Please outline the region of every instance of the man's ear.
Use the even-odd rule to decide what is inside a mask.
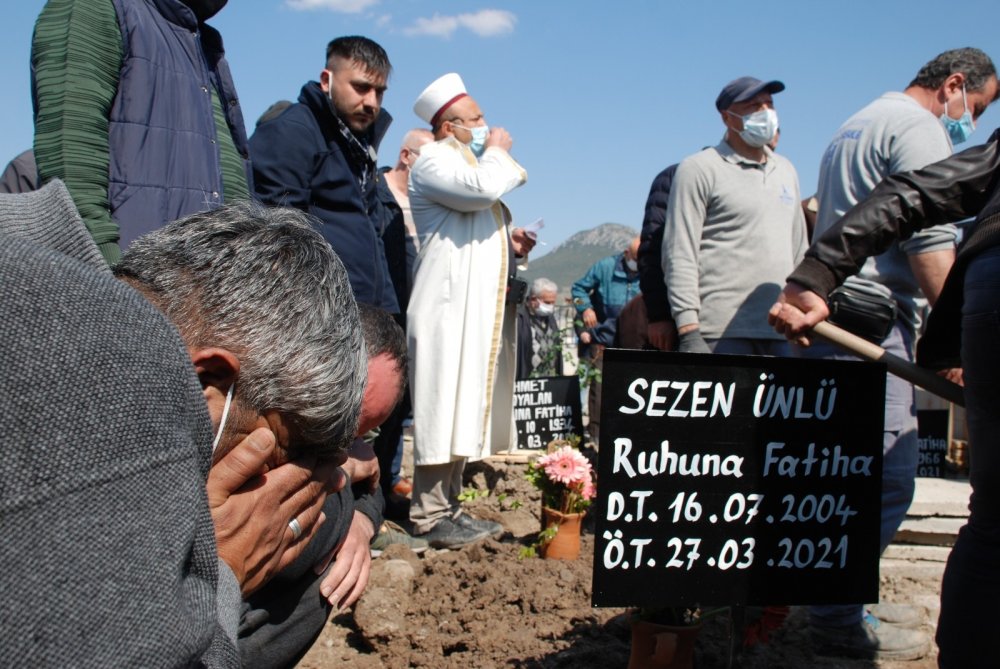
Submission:
[[[220,420],[228,391],[238,379],[240,368],[240,362],[236,355],[226,349],[214,347],[195,350],[190,352],[191,360],[198,376],[213,424],[217,425]]]
[[[966,80],[965,74],[960,72],[955,72],[948,76],[944,81],[939,89],[940,102],[944,102],[951,98],[955,94],[960,92]]]

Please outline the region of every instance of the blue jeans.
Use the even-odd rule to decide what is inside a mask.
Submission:
[[[401,472],[404,449],[403,438],[401,435],[397,442],[397,448],[391,464],[391,480],[393,486],[401,480]]]
[[[913,385],[889,373],[886,378],[886,400],[883,437],[882,502],[880,536],[880,553],[886,549],[904,519],[913,498],[918,461],[918,439]],[[863,615],[863,604],[853,605],[810,606],[810,620],[812,624],[824,626],[845,626],[859,623]],[[881,344],[888,352],[913,362],[913,338],[908,328],[897,323],[888,337]],[[824,342],[818,342],[807,348],[795,347],[798,355],[809,358],[856,360],[855,356]]]
[[[997,666],[996,640],[1000,637],[1000,619],[997,615],[997,603],[1000,599],[1000,454],[997,442],[1000,437],[1000,248],[994,247],[977,256],[969,265],[965,277],[961,351],[969,432],[971,497],[969,522],[961,529],[945,569],[942,586],[941,607],[936,639],[939,646],[939,665],[942,669],[988,667]]]

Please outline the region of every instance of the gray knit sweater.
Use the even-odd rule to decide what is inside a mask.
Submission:
[[[110,275],[110,270],[79,214],[69,192],[61,180],[54,179],[39,190],[9,197],[0,195],[0,233],[5,233],[15,237],[32,241],[45,248],[57,251]]]
[[[767,311],[776,299],[787,275],[802,258],[807,246],[797,172],[787,159],[766,149],[767,161],[761,164],[743,157],[724,141],[689,157],[680,163],[672,183],[664,230],[661,262],[672,314],[678,327],[698,323],[705,339],[783,339],[767,323]]]
[[[237,665],[238,659],[216,623],[217,556],[204,487],[210,454],[198,445],[211,443],[211,426],[197,380],[179,335],[154,308],[129,287],[67,256],[0,234],[0,432],[3,442],[0,478],[0,630],[5,666],[148,667],[198,665],[208,650],[211,664]]]

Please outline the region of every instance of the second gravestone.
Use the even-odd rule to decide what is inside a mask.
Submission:
[[[519,449],[536,451],[544,449],[552,440],[583,435],[579,381],[576,375],[521,379],[516,382],[514,398],[514,415],[517,432],[517,444]]]

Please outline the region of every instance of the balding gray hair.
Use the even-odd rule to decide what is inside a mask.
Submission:
[[[966,87],[969,92],[981,91],[996,74],[995,66],[989,55],[973,46],[946,51],[938,55],[932,60],[923,66],[908,86],[912,87],[917,86],[930,89],[937,89],[951,74],[960,73],[965,75]]]
[[[419,154],[420,148],[425,144],[434,141],[434,137],[432,132],[423,128],[414,128],[407,132],[403,139],[401,146]]]
[[[277,410],[291,425],[297,443],[312,453],[331,457],[346,449],[355,436],[367,374],[367,359],[357,308],[344,265],[314,227],[312,218],[296,209],[266,208],[245,201],[182,219],[135,240],[114,269],[116,275],[134,285],[175,324],[189,348],[222,347],[234,353],[241,363],[235,396],[257,411]]]
[[[556,283],[549,279],[544,277],[539,277],[532,282],[529,295],[535,297],[539,296],[544,292],[558,292],[558,287]]]

